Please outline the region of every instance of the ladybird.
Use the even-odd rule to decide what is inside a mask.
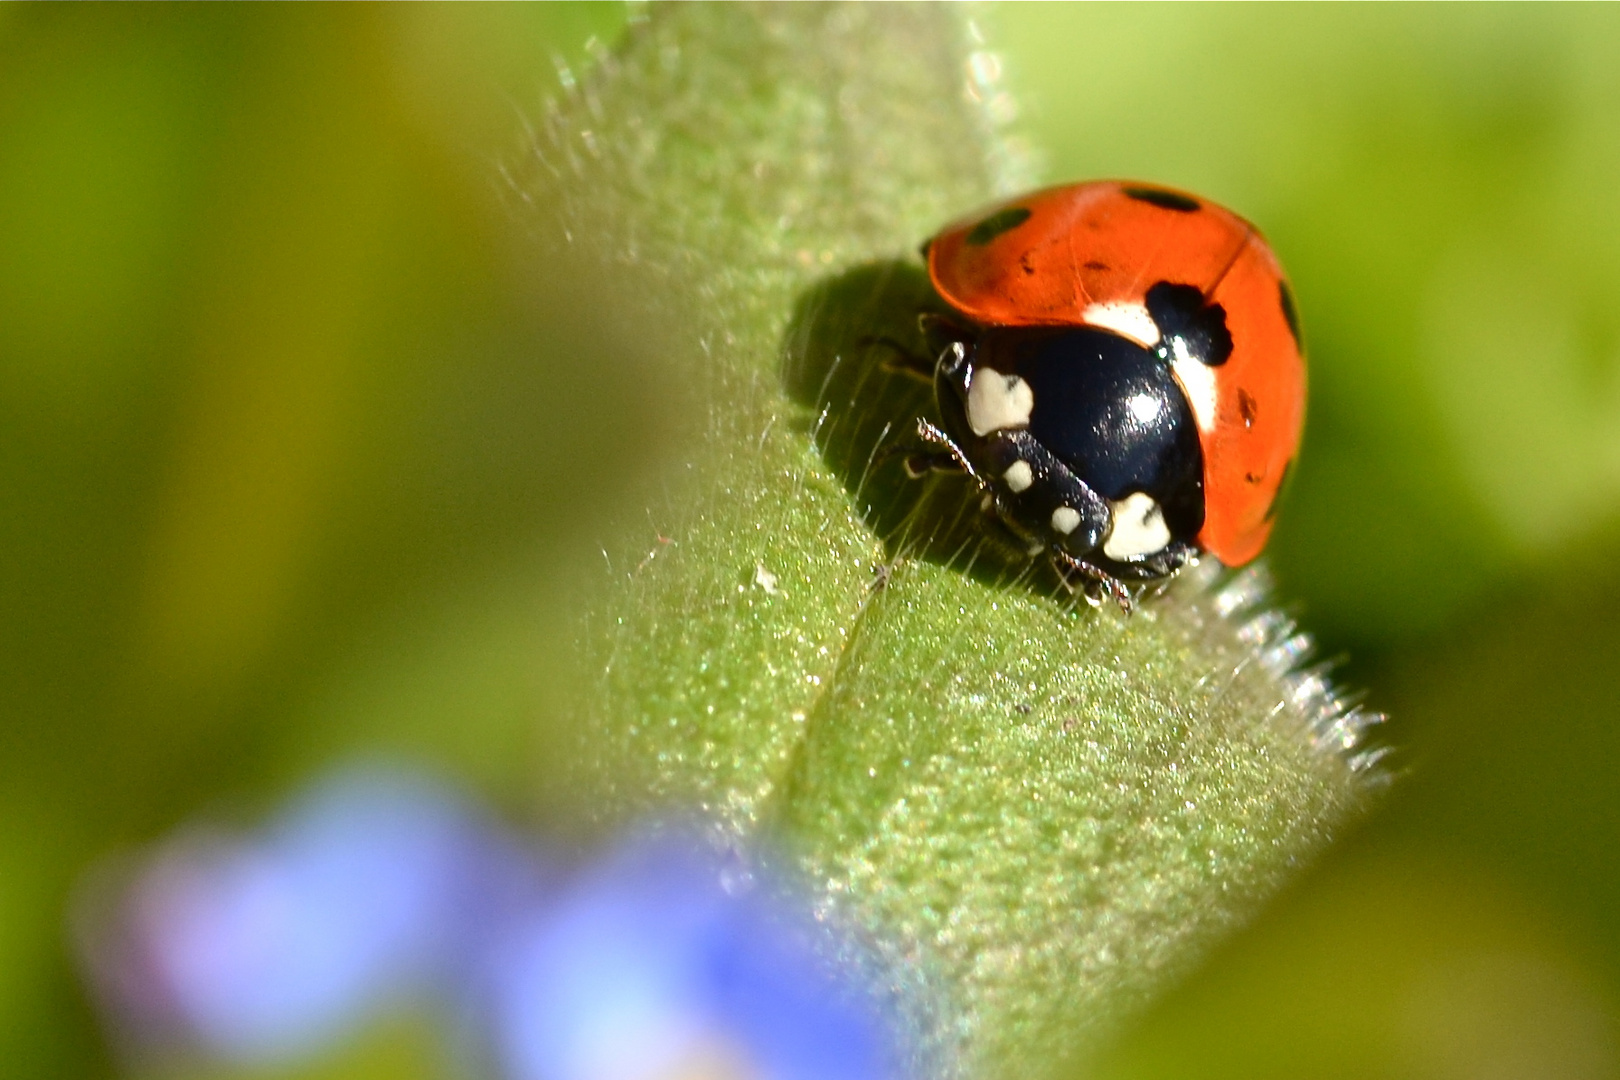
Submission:
[[[924,245],[928,274],[945,312],[923,315],[942,427],[918,421],[928,451],[907,460],[913,476],[931,467],[963,471],[978,483],[986,511],[1033,555],[1048,553],[1067,582],[1084,581],[1089,595],[1105,589],[1129,610],[1127,584],[1167,577],[1205,551],[1230,567],[1248,563],[1263,549],[1303,425],[1306,376],[1295,305],[1280,266],[1258,229],[1231,211],[1185,192],[1143,183],[1108,181],[1054,187],[1017,198],[949,226]]]

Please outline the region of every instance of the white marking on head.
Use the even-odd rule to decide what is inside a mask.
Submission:
[[[1053,511],[1051,517],[1051,524],[1054,530],[1064,535],[1072,533],[1079,525],[1081,518],[1079,512],[1072,507],[1060,506]]]
[[[1160,551],[1170,542],[1171,536],[1160,506],[1150,495],[1138,492],[1110,504],[1113,512],[1113,525],[1102,552],[1111,559],[1123,560]]]
[[[969,425],[975,435],[982,436],[998,430],[1027,427],[1034,404],[1033,391],[1027,382],[1017,376],[1005,375],[991,368],[981,367],[974,371],[968,393],[967,410]]]
[[[1003,478],[1013,493],[1023,492],[1033,485],[1033,474],[1031,466],[1023,460],[1017,460],[1004,472]]]
[[[1135,418],[1143,424],[1150,424],[1158,418],[1163,406],[1161,399],[1155,396],[1147,394],[1140,394],[1134,396],[1127,401],[1127,406]]]
[[[1082,311],[1081,318],[1086,324],[1110,330],[1150,349],[1156,347],[1161,342],[1161,331],[1143,304],[1125,301],[1114,301],[1103,303],[1093,303]]]
[[[1218,397],[1216,368],[1205,364],[1188,354],[1181,340],[1177,337],[1173,343],[1173,354],[1172,371],[1184,391],[1199,429],[1206,432],[1214,430],[1216,423],[1216,414]]]

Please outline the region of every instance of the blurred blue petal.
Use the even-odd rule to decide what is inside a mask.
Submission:
[[[694,842],[667,837],[638,841],[587,871],[551,910],[533,912],[489,959],[489,1021],[502,1075],[512,1080],[631,1080],[700,1075],[772,1080],[875,1080],[896,1075],[898,1055],[880,1010],[855,984],[832,973],[814,949],[820,927],[790,914],[795,908],[761,886],[727,890],[728,867]]]
[[[440,786],[413,774],[372,768],[335,774],[298,801],[258,840],[195,835],[181,837],[139,874],[119,915],[114,947],[92,961],[127,969],[102,973],[124,1014],[140,1011],[143,1024],[149,1037],[179,1036],[227,1059],[254,1062],[297,1056],[350,1028],[377,1007],[429,987],[463,949],[498,883],[521,875],[522,859],[467,804]]]
[[[415,774],[374,768],[337,773],[299,799],[256,838],[185,833],[120,881],[84,933],[89,965],[114,1024],[134,1031],[138,1044],[184,1044],[236,1063],[265,1064],[305,1055],[353,1028],[382,1006],[430,996],[445,1004],[506,1080],[663,1080],[696,1076],[745,1080],[886,1080],[899,1074],[897,1045],[883,1012],[857,982],[827,965],[833,942],[792,896],[757,881],[689,836],[668,833],[638,839],[587,865],[562,888],[537,857],[452,791]]]

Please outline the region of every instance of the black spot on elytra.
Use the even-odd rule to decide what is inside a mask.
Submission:
[[[1096,271],[1107,271],[1109,268],[1108,264],[1098,261],[1093,260],[1082,264],[1085,269]]]
[[[1285,464],[1272,500],[1263,519],[1269,521],[1273,519],[1276,513],[1279,502],[1287,488],[1290,477],[1293,460],[1291,457]]]
[[[1239,409],[1246,428],[1252,428],[1257,415],[1257,404],[1254,397],[1241,387],[1238,392]]]
[[[1166,210],[1185,213],[1201,210],[1201,204],[1196,200],[1186,195],[1160,188],[1144,186],[1127,186],[1122,189],[1126,196]]]
[[[972,246],[982,246],[1027,221],[1031,215],[1031,211],[1023,207],[1011,207],[1000,210],[974,225],[965,238],[965,243]]]
[[[1279,280],[1279,295],[1280,307],[1297,347],[1303,347],[1296,308],[1292,294],[1287,282]]]
[[[1234,345],[1226,324],[1224,308],[1219,304],[1206,304],[1202,292],[1194,286],[1160,282],[1149,289],[1146,298],[1146,306],[1168,346],[1172,339],[1180,338],[1188,352],[1208,366],[1221,366],[1229,358]]]
[[[1027,252],[1020,257],[1020,266],[1025,275],[1033,275],[1037,272],[1030,260],[1030,254]]]

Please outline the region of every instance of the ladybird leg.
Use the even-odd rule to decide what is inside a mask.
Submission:
[[[907,441],[892,442],[882,449],[874,460],[881,465],[897,455],[904,455],[902,464],[908,476],[914,480],[936,472],[971,476],[976,482],[980,479],[963,452],[948,435],[924,419],[919,418],[917,433],[919,439],[926,445],[923,449]]]
[[[1111,570],[1117,576],[1134,581],[1165,581],[1197,558],[1200,549],[1185,541],[1174,541],[1163,549],[1147,557],[1121,562],[1110,562]]]
[[[974,370],[968,349],[962,342],[951,342],[940,352],[934,368],[933,380],[937,407],[947,428],[962,432],[970,431],[967,415],[967,404]]]
[[[955,455],[945,452],[912,451],[904,457],[903,466],[909,478],[915,480],[937,472],[961,475],[963,471],[960,462]]]
[[[937,357],[953,344],[967,344],[975,340],[976,334],[970,327],[943,314],[933,311],[925,311],[918,314],[918,327],[924,338],[929,353]]]
[[[1008,516],[1002,498],[987,490],[982,497],[978,507],[984,516],[984,527],[981,534],[989,547],[998,553],[1000,558],[1009,564],[1021,564],[1046,552],[1048,545],[1044,539],[1027,533],[1017,526],[1014,519]]]
[[[943,431],[925,419],[919,418],[917,422],[918,437],[926,444],[938,447],[938,452],[913,455],[913,458],[927,458],[930,464],[927,468],[934,469],[944,467],[943,471],[954,471],[964,473],[984,487],[984,482],[960,447]],[[907,471],[911,472],[911,458],[907,459]],[[923,474],[919,472],[913,474],[914,478]]]
[[[1144,564],[1155,576],[1168,577],[1180,570],[1195,559],[1199,549],[1183,541],[1176,541],[1146,560]]]
[[[886,335],[868,335],[857,339],[857,344],[863,347],[883,346],[886,350],[886,355],[880,362],[880,366],[884,371],[931,383],[934,379],[935,362],[913,351],[900,341]]]
[[[918,317],[918,326],[925,343],[925,352],[920,354],[904,343],[888,335],[865,335],[856,340],[862,347],[883,346],[890,354],[880,363],[885,371],[929,382],[935,379],[939,356],[954,344],[969,342],[973,337],[972,330],[937,312],[921,312]]]
[[[1058,568],[1065,585],[1072,591],[1075,587],[1072,578],[1079,578],[1088,602],[1096,606],[1105,592],[1118,606],[1124,615],[1131,615],[1134,610],[1134,601],[1125,583],[1103,570],[1058,548],[1051,550],[1051,558]]]
[[[984,455],[985,470],[1005,487],[1007,506],[1003,516],[1016,518],[1021,531],[1048,539],[1054,545],[1082,557],[1099,546],[1108,532],[1112,519],[1110,504],[1025,430],[999,431],[988,439]]]

